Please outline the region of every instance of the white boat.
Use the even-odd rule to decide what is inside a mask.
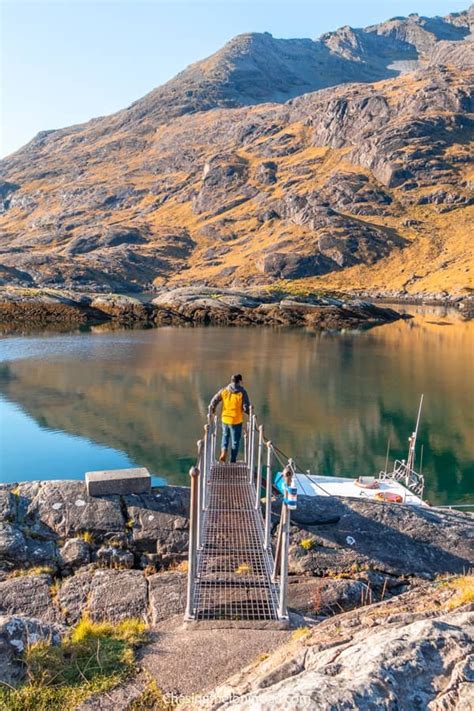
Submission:
[[[429,506],[423,501],[424,479],[422,474],[415,471],[415,450],[423,400],[422,394],[420,402],[415,430],[409,438],[409,447],[407,460],[396,460],[391,471],[388,470],[389,446],[388,448],[385,469],[376,476],[361,476],[357,478],[328,476],[313,474],[309,472],[298,472],[293,462],[292,465],[294,475],[293,480],[299,495],[326,497],[330,496],[354,498],[418,506]],[[283,477],[280,472],[274,479],[275,486],[283,493]]]
[[[325,476],[296,472],[294,477],[298,495],[315,496],[328,496],[345,497],[383,501],[419,506],[427,505],[420,496],[401,481],[383,472],[377,477],[361,477],[357,479],[346,477]],[[401,461],[400,465],[405,466]]]

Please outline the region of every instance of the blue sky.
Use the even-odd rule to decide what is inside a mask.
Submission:
[[[64,127],[121,109],[170,78],[187,65],[214,52],[235,34],[250,31],[268,31],[277,37],[316,37],[322,33],[346,24],[359,27],[411,12],[427,15],[441,15],[465,9],[470,3],[453,0],[336,0],[155,0],[59,0],[46,2],[42,0],[0,0],[1,20],[1,110],[0,155],[7,155],[27,142],[40,130]]]

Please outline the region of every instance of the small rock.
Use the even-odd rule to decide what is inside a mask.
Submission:
[[[63,568],[70,568],[75,569],[88,564],[90,561],[90,547],[88,543],[81,538],[71,538],[62,547],[59,552],[60,562],[60,566]]]
[[[113,567],[116,566],[131,569],[134,565],[134,555],[131,551],[125,550],[111,546],[103,546],[97,550],[96,555],[97,561],[102,564]]]

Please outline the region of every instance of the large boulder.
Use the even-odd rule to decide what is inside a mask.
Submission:
[[[90,569],[78,571],[73,577],[65,579],[57,594],[57,600],[65,621],[69,624],[75,624],[82,616],[87,615],[94,621],[101,621],[106,620],[117,621],[129,618],[148,619],[147,582],[143,572],[136,570]]]
[[[97,538],[110,531],[124,531],[125,523],[121,508],[119,496],[97,497],[91,497],[87,495],[84,482],[78,481],[61,480],[59,481],[45,481],[40,484],[32,499],[27,501],[24,516],[24,522],[31,525],[34,531],[36,526],[44,527],[54,534],[63,538],[73,536],[78,533],[92,531]]]
[[[157,573],[148,578],[150,609],[151,617],[151,621],[154,625],[163,620],[184,612],[186,604],[186,583],[187,577],[186,573],[175,571]]]
[[[31,616],[47,622],[57,621],[58,613],[53,603],[51,592],[52,578],[47,573],[37,575],[23,575],[6,579],[0,582],[0,615],[22,615]]]
[[[172,487],[168,492],[165,488],[157,493],[125,496],[124,500],[129,518],[127,522],[132,534],[133,544],[137,551],[153,553],[158,553],[164,561],[182,557],[186,554],[188,542],[188,494],[176,487]]]
[[[332,711],[336,709],[360,709],[364,711],[428,709],[434,711],[470,709],[474,700],[472,683],[474,676],[472,641],[474,630],[474,616],[471,603],[450,611],[456,594],[450,586],[437,584],[426,585],[385,602],[363,607],[328,619],[302,632],[301,639],[295,638],[264,660],[258,660],[206,695],[200,709],[247,709],[250,698],[252,707],[264,711],[277,711],[290,708],[305,708]],[[191,711],[192,704],[184,703],[182,708]]]
[[[97,570],[92,580],[88,602],[88,614],[93,621],[101,621],[105,620],[118,621],[130,618],[136,618],[147,620],[148,615],[147,608],[147,583],[145,577],[141,571],[133,570]]]
[[[333,497],[302,497],[298,500],[298,509],[292,520],[300,523],[292,529],[290,551],[290,572],[325,575],[327,571],[340,572],[369,569],[397,576],[414,576],[432,578],[444,573],[460,573],[471,568],[474,560],[474,518],[469,514],[454,513],[423,507],[415,507],[371,502],[354,499],[340,499]]]

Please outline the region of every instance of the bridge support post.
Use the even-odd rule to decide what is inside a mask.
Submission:
[[[201,545],[202,530],[203,514],[202,498],[203,494],[202,483],[202,475],[199,478],[197,489],[197,548],[199,549]],[[203,440],[199,440],[197,443],[198,455],[198,467],[201,474],[204,470],[204,455]]]
[[[211,445],[210,458],[210,462],[209,466],[211,466],[213,461],[216,459],[217,432],[217,428],[215,418],[211,425]]]
[[[193,619],[194,607],[194,585],[196,576],[197,558],[198,507],[199,501],[199,482],[200,472],[198,467],[191,467],[189,474],[191,478],[190,512],[189,531],[188,566],[187,592],[186,619]]]
[[[259,425],[259,430],[258,451],[257,464],[256,492],[255,508],[258,509],[260,504],[260,496],[262,480],[262,468],[263,446],[263,425]]]
[[[271,508],[272,486],[271,460],[272,452],[272,444],[270,440],[267,444],[266,480],[266,494],[265,517],[265,525],[264,548],[267,549],[270,547],[271,530]]]
[[[279,606],[278,615],[280,619],[287,619],[288,577],[289,537],[291,511],[284,500],[282,506],[275,555],[272,581],[276,582],[278,569],[280,569],[280,585]],[[292,459],[282,472],[286,487],[290,486],[293,474],[292,465]]]
[[[210,449],[209,424],[206,424],[204,428],[204,451],[203,458],[204,466],[202,471],[201,484],[202,495],[201,498],[201,510],[204,511],[206,507],[207,503],[206,498],[206,486],[209,469],[210,459]]]
[[[253,406],[250,407],[249,432],[249,484],[252,484],[254,466],[255,448],[255,417],[254,413]]]
[[[280,580],[280,590],[278,616],[281,619],[286,619],[288,616],[287,608],[288,586],[288,567],[289,545],[290,511],[287,505],[283,504],[281,516],[282,516],[281,527],[281,557]]]

